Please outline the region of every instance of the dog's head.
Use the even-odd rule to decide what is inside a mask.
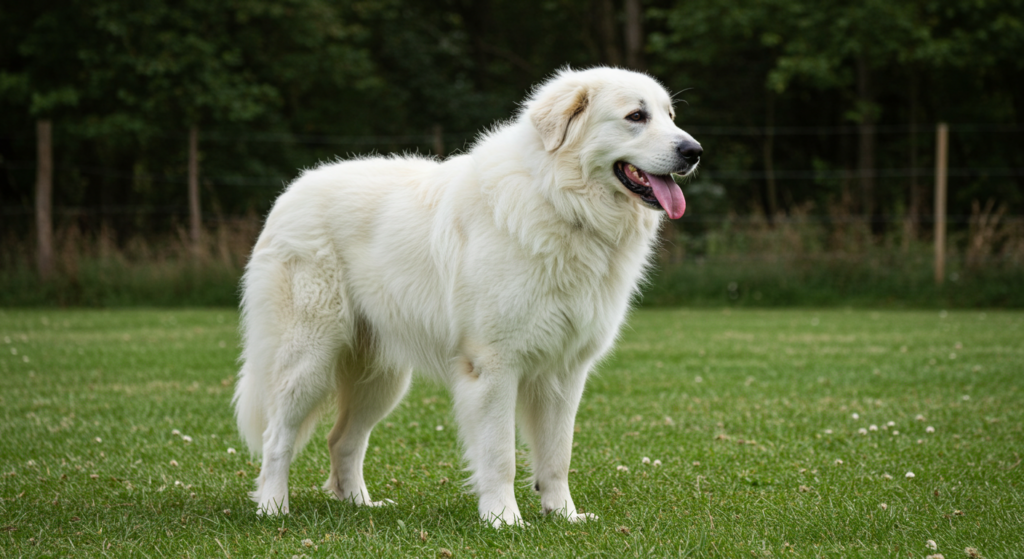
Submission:
[[[670,96],[663,86],[645,74],[613,68],[595,68],[583,71],[563,70],[539,87],[525,106],[525,114],[536,128],[545,149],[550,153],[568,152],[578,156],[584,180],[603,184],[656,209],[663,209],[672,220],[681,217],[685,210],[685,198],[671,174],[688,175],[697,168],[702,151],[700,144],[673,123],[675,115]]]

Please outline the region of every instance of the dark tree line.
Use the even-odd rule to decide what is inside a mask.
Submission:
[[[6,232],[27,232],[31,225],[37,120],[53,121],[55,206],[84,209],[88,227],[120,215],[120,227],[150,228],[185,215],[189,130],[198,129],[203,212],[223,214],[262,213],[298,168],[353,153],[404,151],[459,150],[479,130],[512,114],[530,86],[560,66],[618,65],[647,70],[679,94],[679,122],[702,141],[707,156],[696,193],[714,186],[725,198],[692,207],[690,214],[757,211],[781,215],[800,207],[842,204],[852,213],[871,216],[877,234],[900,218],[929,213],[935,122],[951,122],[951,214],[966,214],[972,200],[997,200],[1024,214],[1024,0],[966,1],[916,0],[720,0],[715,2],[650,0],[373,0],[40,0],[0,5],[0,193]]]

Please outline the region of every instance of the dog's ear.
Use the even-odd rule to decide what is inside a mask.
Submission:
[[[581,128],[581,120],[588,107],[590,93],[585,85],[574,80],[563,78],[557,78],[539,91],[527,108],[530,119],[540,134],[546,150],[551,152],[566,144],[572,143]]]

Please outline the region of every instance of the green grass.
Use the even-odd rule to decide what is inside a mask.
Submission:
[[[685,261],[657,271],[644,288],[643,304],[650,307],[680,306],[729,307],[867,307],[932,309],[1009,308],[1024,308],[1024,266],[994,262],[983,268],[965,269],[959,261],[951,261],[943,285],[935,285],[932,256],[919,253],[904,254],[896,250],[878,250],[866,255],[827,254],[782,256],[769,253],[760,257],[749,255],[723,256]]]
[[[383,509],[361,509],[330,499],[318,489],[329,465],[323,440],[327,422],[292,466],[292,516],[261,519],[246,496],[257,471],[234,430],[230,401],[237,348],[237,316],[230,310],[31,311],[7,309],[0,316],[0,556],[145,557],[439,557],[443,547],[457,557],[925,557],[928,539],[949,559],[974,546],[985,558],[1018,556],[1024,545],[1024,312],[902,312],[831,310],[642,310],[633,317],[615,353],[591,380],[579,413],[571,483],[577,504],[601,519],[579,526],[543,516],[530,489],[521,486],[518,499],[530,528],[496,531],[477,520],[475,499],[465,492],[449,398],[441,388],[421,383],[374,434],[365,470],[372,496],[398,502]],[[857,434],[874,423],[880,430]],[[524,452],[519,475],[526,479]]]
[[[934,282],[931,256],[915,252],[907,255],[897,250],[878,250],[869,254],[757,255],[722,255],[705,258],[693,258],[655,270],[643,288],[641,304],[647,307],[781,307],[842,307],[846,306],[929,309],[1024,308],[1024,265],[995,262],[979,269],[965,269],[959,260],[951,257],[947,281],[939,287]],[[238,306],[242,256],[237,263],[212,258],[196,263],[186,256],[162,259],[78,257],[73,273],[61,268],[50,281],[41,282],[34,268],[26,261],[0,256],[0,308],[83,307],[93,308]]]

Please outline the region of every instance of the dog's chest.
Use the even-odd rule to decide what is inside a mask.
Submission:
[[[543,270],[533,270],[534,275],[544,278],[535,284],[535,289],[527,303],[506,309],[509,320],[503,323],[515,332],[508,330],[506,339],[521,340],[521,351],[563,362],[567,360],[587,361],[608,346],[619,328],[627,311],[629,299],[642,272],[643,262],[631,263],[634,269],[610,261],[584,263],[565,259],[557,262],[549,262]]]

